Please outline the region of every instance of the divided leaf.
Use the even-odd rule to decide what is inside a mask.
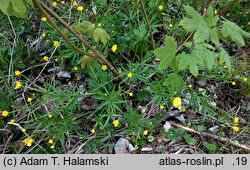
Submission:
[[[154,53],[157,57],[157,58],[161,59],[161,61],[159,65],[159,69],[164,69],[172,65],[175,59],[176,55],[175,55],[176,53],[177,45],[173,37],[167,36],[166,35],[165,42],[165,46],[160,47],[155,50],[154,49]]]
[[[71,25],[74,30],[80,34],[83,34],[92,35],[95,28],[95,25],[88,21],[83,21],[79,23],[75,23]]]
[[[222,35],[224,38],[228,38],[229,37],[232,41],[237,43],[243,46],[245,45],[245,40],[244,42],[243,36],[248,37],[250,37],[250,33],[247,32],[241,29],[239,26],[232,22],[228,21],[223,21],[223,24],[221,30]]]
[[[188,17],[184,18],[180,23],[181,26],[188,32],[195,32],[194,34],[194,38],[193,38],[195,43],[202,43],[207,40],[208,42],[209,38],[209,35],[210,29],[207,25],[206,22],[200,14],[191,7],[190,6],[186,6],[184,7]]]
[[[227,67],[230,73],[232,68],[232,67],[230,58],[226,51],[222,48],[221,49],[219,58],[220,62],[224,62]]]
[[[190,72],[191,73],[195,76],[199,75],[198,74],[198,64],[200,63],[199,60],[201,59],[197,60],[197,56],[196,55],[192,55],[183,53],[181,55],[180,53],[177,57],[180,59],[178,60],[179,62],[178,68],[180,71],[185,69],[188,68],[189,68]]]
[[[31,0],[1,0],[0,3],[0,9],[4,14],[13,15],[16,17],[23,18],[27,17],[26,16],[27,6],[26,8],[26,3],[30,5],[32,5],[33,4]]]
[[[168,74],[163,83],[163,86],[166,86],[173,91],[177,92],[178,91],[185,85],[185,80],[184,82],[183,77],[176,73],[171,73],[169,74]]]
[[[96,28],[93,33],[94,41],[96,42],[100,41],[104,44],[108,43],[107,42],[110,38],[108,34],[104,29],[100,28]]]

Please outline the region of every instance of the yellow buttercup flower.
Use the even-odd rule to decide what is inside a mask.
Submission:
[[[132,78],[133,75],[130,71],[127,76],[128,78]]]
[[[47,21],[47,18],[46,17],[42,17],[42,19],[41,20],[45,22]]]
[[[75,0],[73,3],[73,7],[74,5],[75,7],[79,5],[78,4]]]
[[[57,7],[55,6],[57,6],[57,2],[54,1],[53,4],[53,6]]]
[[[117,119],[113,121],[114,128],[115,126],[116,128],[119,124],[119,120]]]
[[[59,46],[59,42],[57,41],[53,41],[53,46],[57,48]]]
[[[61,1],[61,4],[64,5],[65,5],[65,1]]]
[[[239,117],[235,116],[234,119],[234,123],[237,124],[239,123]]]
[[[15,76],[20,76],[21,72],[17,70],[15,72]]]
[[[164,8],[163,5],[159,5],[161,6],[158,6],[158,8],[161,12]]]
[[[77,71],[78,69],[77,65],[76,67],[75,65],[73,68],[74,71]]]
[[[104,65],[100,68],[102,68],[102,70],[106,71],[107,70],[107,66],[105,65]]]
[[[160,109],[163,110],[164,108],[164,106],[162,105],[160,105]]]
[[[5,117],[7,117],[9,114],[9,112],[5,110],[5,111],[2,112],[2,116]]]
[[[248,81],[248,79],[249,78],[245,77],[244,76],[243,81],[247,82],[245,81]]]
[[[48,118],[52,118],[54,116],[52,114],[48,114]]]
[[[236,84],[235,80],[234,82],[233,80],[232,85],[235,86]]]
[[[172,28],[173,26],[173,24],[169,24],[169,27]]]
[[[46,33],[44,31],[42,34],[42,37],[45,37],[46,35]]]
[[[50,144],[54,144],[54,143],[53,139],[49,139],[48,143]]]
[[[95,133],[95,129],[92,129],[91,132],[93,135]]]
[[[13,119],[11,119],[10,122],[13,123],[16,121]]]
[[[113,51],[111,52],[116,52],[116,51],[118,47],[116,44],[114,44],[111,49]]]
[[[238,126],[232,126],[232,129],[236,132],[238,132],[240,130]]]
[[[33,141],[31,138],[25,138],[23,141],[24,145],[31,147],[30,146],[32,145]]]
[[[31,103],[29,102],[32,102],[33,99],[32,98],[28,98],[27,101],[27,102]]]
[[[222,66],[226,69],[229,68],[225,65],[226,66]]]
[[[144,130],[143,133],[145,135],[149,134],[148,133],[148,130]]]
[[[191,88],[192,88],[192,84],[189,84],[188,87]]]
[[[102,25],[102,23],[98,23],[98,27],[101,27]]]
[[[22,87],[20,86],[22,86],[20,81],[16,81],[15,86],[14,90],[15,89],[18,89]]]
[[[82,12],[83,10],[83,6],[78,6],[77,9],[78,11]]]
[[[44,56],[43,59],[44,61],[48,62],[49,58],[48,56]]]
[[[50,148],[53,149],[55,148],[55,145],[51,145]]]
[[[217,15],[218,13],[217,9],[216,11],[215,9],[214,14]]]
[[[26,129],[24,128],[21,129],[22,132],[26,132]]]
[[[173,103],[172,101],[173,106],[177,107],[181,105],[181,98],[180,97],[176,97],[175,99],[174,97]]]
[[[129,95],[131,98],[133,96],[133,92],[130,92]]]
[[[248,25],[250,25],[250,21],[249,20]]]

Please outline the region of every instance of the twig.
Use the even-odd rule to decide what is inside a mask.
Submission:
[[[230,139],[222,137],[220,137],[216,135],[205,132],[200,132],[185,126],[179,124],[172,121],[169,121],[171,124],[172,125],[179,128],[183,128],[185,131],[199,135],[210,138],[212,138],[221,142],[228,143],[229,143],[235,146],[245,150],[249,152],[250,152],[250,147],[245,145],[241,144],[235,142]]]
[[[47,19],[53,22],[49,15],[48,16],[47,12],[52,16],[67,29],[74,35],[78,38],[80,42],[81,42],[94,53],[94,57],[95,57],[101,61],[103,63],[112,71],[114,75],[120,79],[121,79],[119,72],[111,65],[111,63],[106,60],[104,56],[103,56],[92,46],[84,39],[70,26],[64,21],[55,13],[48,7],[42,2],[39,0],[34,0],[34,1],[36,5],[42,13]],[[57,31],[61,30],[59,29],[60,30],[55,30]],[[61,33],[60,35],[62,36]],[[56,26],[55,24],[54,26]]]
[[[225,7],[220,10],[218,14],[220,17],[222,15],[230,9],[238,0],[234,0],[231,2]]]
[[[155,50],[155,44],[154,40],[151,26],[147,15],[146,10],[144,5],[143,0],[140,0],[140,4],[142,8],[145,20],[146,20],[146,23],[148,27],[148,30],[150,34],[151,42],[153,50]]]

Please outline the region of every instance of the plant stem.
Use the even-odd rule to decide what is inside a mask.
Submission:
[[[140,4],[142,8],[145,20],[146,20],[146,25],[147,23],[149,34],[150,32],[151,42],[153,50],[155,50],[155,44],[154,40],[151,26],[149,21],[148,16],[146,12],[145,6],[144,5],[143,0],[140,0]]]
[[[231,2],[225,7],[220,10],[218,14],[220,17],[222,15],[230,9],[238,0],[234,0]]]
[[[98,59],[108,67],[113,73],[117,78],[121,79],[120,75],[118,72],[105,58],[92,46],[84,39],[70,26],[64,21],[55,13],[47,6],[42,2],[39,0],[32,0],[34,1],[36,6],[38,7],[41,12],[48,20],[50,24],[52,24],[53,28],[56,29],[56,30],[69,45],[71,44],[74,46],[71,42],[65,40],[67,39],[60,29],[56,26],[56,25],[52,20],[50,16],[51,15],[67,29],[78,38],[80,42],[81,42],[94,53],[94,55],[90,53],[85,52],[81,50],[80,51],[78,47],[74,48],[76,50],[79,52],[83,53],[84,52],[86,56],[87,55]],[[49,12],[50,15],[48,15]]]

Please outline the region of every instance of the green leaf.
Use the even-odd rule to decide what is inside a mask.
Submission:
[[[86,56],[83,56],[80,60],[81,68],[83,69],[87,67],[90,67],[93,63],[94,59],[91,57],[84,55]]]
[[[195,76],[199,75],[198,74],[198,64],[200,63],[199,60],[198,61],[196,55],[192,55],[183,53],[181,54],[180,54],[176,57],[180,58],[178,60],[179,63],[178,68],[179,70],[183,70],[187,68],[189,68],[190,72],[191,73]]]
[[[215,28],[211,29],[211,30],[209,34],[209,37],[212,43],[214,43],[218,48],[220,46],[219,39],[219,33],[217,29],[218,28]]]
[[[108,34],[104,29],[100,28],[96,28],[93,33],[94,41],[96,42],[100,41],[104,44],[108,43],[107,42],[110,38]]]
[[[185,17],[180,23],[181,26],[188,32],[195,32],[194,34],[194,38],[193,38],[195,43],[202,43],[209,40],[209,35],[210,29],[207,25],[206,22],[200,14],[191,7],[190,6],[186,6],[184,7],[188,17]]]
[[[154,49],[154,53],[160,60],[161,58],[161,61],[159,65],[159,69],[161,69],[161,70],[166,68],[172,65],[175,60],[175,55],[177,47],[177,45],[173,37],[167,36],[166,35],[165,42],[165,46],[160,47],[155,50]]]
[[[195,145],[196,143],[196,141],[187,134],[186,133],[183,137],[188,144],[191,145]]]
[[[185,80],[184,82],[183,77],[176,73],[172,73],[168,74],[163,83],[163,86],[166,86],[173,91],[177,91],[176,92],[180,90],[185,84]]]
[[[88,21],[82,21],[79,23],[75,23],[71,25],[74,30],[80,34],[83,34],[92,35],[95,28],[95,25]]]
[[[16,17],[23,18],[27,17],[26,16],[26,12],[27,10],[26,3],[28,3],[30,5],[32,5],[32,1],[31,3],[30,0],[1,0],[0,3],[0,10],[5,14],[12,15]]]
[[[207,10],[207,12],[205,18],[206,21],[208,26],[211,28],[216,27],[219,20],[219,16],[218,15],[214,15],[213,9],[210,5]]]
[[[228,21],[223,21],[223,24],[221,30],[222,35],[224,38],[228,38],[228,37],[234,42],[239,44],[243,46],[245,45],[245,40],[244,42],[243,36],[248,37],[250,37],[250,33],[247,32],[241,29],[239,26],[232,22]]]
[[[206,149],[213,153],[215,153],[217,149],[217,146],[214,144],[206,142],[204,142],[203,145]]]
[[[219,58],[220,62],[225,62],[225,64],[228,68],[229,72],[231,72],[232,68],[232,66],[230,58],[226,51],[222,48],[221,47],[220,54]]]

